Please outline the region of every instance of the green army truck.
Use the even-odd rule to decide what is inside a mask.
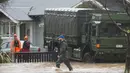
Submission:
[[[101,60],[124,61],[126,52],[127,44],[126,34],[120,31],[114,24],[109,17],[106,11],[96,10],[88,8],[48,8],[45,10],[44,27],[44,38],[45,46],[48,47],[48,51],[54,51],[55,47],[55,38],[62,34],[64,35],[66,40],[68,44],[68,48],[69,56],[70,59],[82,61],[87,62],[91,62],[94,60]],[[110,14],[112,18],[121,28],[126,29],[126,27],[129,31],[130,23],[129,18],[126,14],[114,12],[111,11]]]

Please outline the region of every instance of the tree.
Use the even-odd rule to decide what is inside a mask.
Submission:
[[[130,32],[127,32],[128,45],[126,58],[126,62],[125,69],[125,73],[129,73],[130,69]],[[123,5],[124,3],[125,10],[129,17],[130,17],[129,11],[130,5],[128,2],[129,1],[123,0]]]
[[[0,8],[3,8],[7,6],[5,5],[7,5],[9,0],[0,0]]]
[[[0,0],[0,3],[3,3],[9,1],[7,0]]]

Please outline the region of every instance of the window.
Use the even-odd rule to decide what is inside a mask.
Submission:
[[[9,35],[9,25],[7,24],[3,24],[3,36],[5,36],[5,37]]]
[[[99,33],[100,31],[99,35],[102,36],[124,36],[124,33],[119,30],[113,23],[105,23],[107,24],[103,23],[99,25]],[[123,25],[120,25],[121,28]]]
[[[2,23],[0,24],[0,36],[2,36],[2,37],[9,37],[9,34],[11,34],[11,35],[13,34],[16,33],[16,25],[15,24],[10,24],[10,26],[9,26],[9,23],[8,22]],[[9,31],[9,29],[11,30]],[[9,28],[10,27],[10,28]]]
[[[96,26],[92,26],[92,36],[96,36]]]
[[[30,36],[30,29],[27,29],[27,35]]]
[[[11,34],[17,33],[16,32],[16,25],[14,24],[12,25],[11,26],[11,32],[10,30]]]
[[[6,48],[10,48],[10,42],[8,42],[6,46]]]
[[[3,48],[7,48],[7,46],[8,42],[4,43],[3,43],[1,47]]]

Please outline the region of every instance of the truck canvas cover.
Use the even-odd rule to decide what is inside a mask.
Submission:
[[[49,37],[52,37],[54,35],[59,36],[57,35],[64,34],[66,38],[68,43],[71,44],[77,45],[79,40],[78,40],[80,36],[80,33],[82,32],[80,32],[82,24],[87,24],[85,23],[91,21],[87,18],[91,18],[91,17],[87,12],[87,11],[91,11],[94,9],[88,8],[48,8],[46,9],[45,10],[45,30],[46,34],[45,35]]]

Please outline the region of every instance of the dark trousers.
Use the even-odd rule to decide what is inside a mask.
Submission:
[[[60,64],[64,62],[64,64],[70,69],[68,70],[72,70],[73,69],[68,58],[60,56],[56,62],[56,67],[60,68]]]
[[[24,54],[23,57],[24,62],[29,62],[29,55],[28,54]]]
[[[25,62],[29,62],[29,56],[28,52],[30,52],[30,50],[25,48],[21,50],[21,52],[25,52],[25,54],[23,54],[23,61]],[[27,53],[26,54],[26,52],[27,52]]]

